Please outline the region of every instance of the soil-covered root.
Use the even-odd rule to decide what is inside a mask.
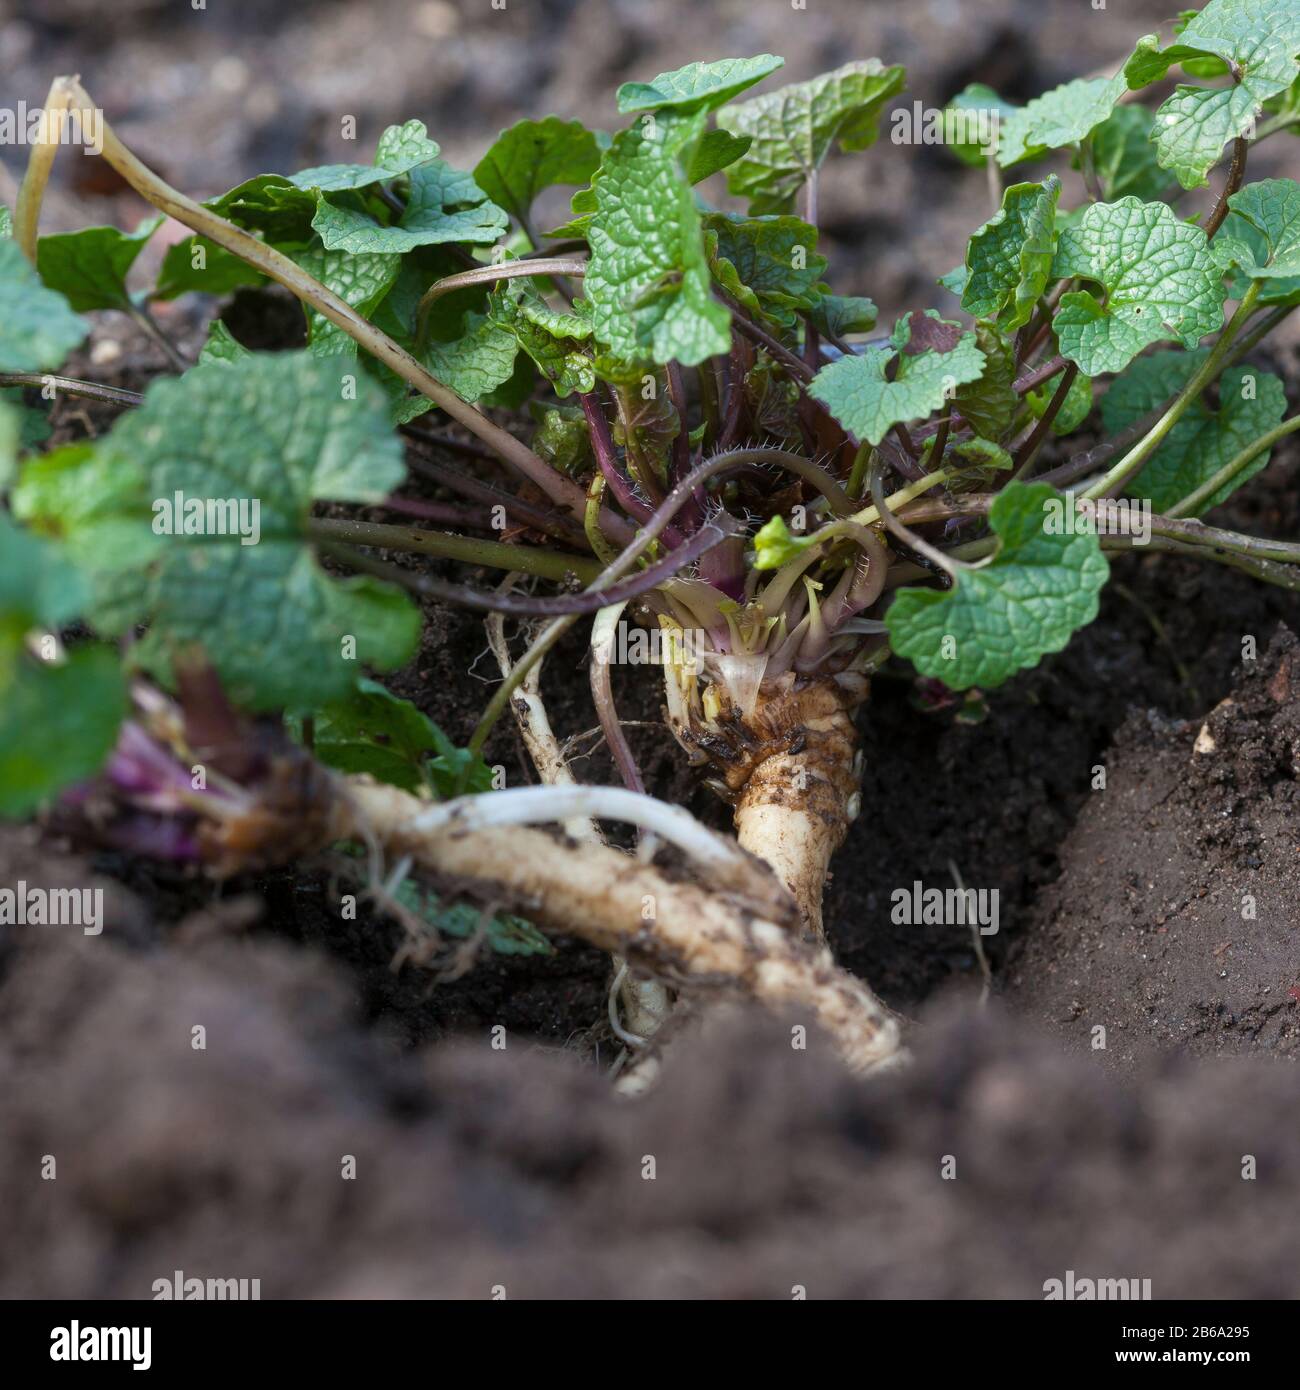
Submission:
[[[741,846],[769,864],[794,896],[806,937],[823,939],[822,897],[832,855],[840,847],[859,808],[858,739],[851,712],[867,693],[866,681],[852,676],[806,678],[791,672],[760,687],[753,709],[746,711],[724,697],[714,697],[718,712],[705,722],[697,719],[673,730],[686,748],[716,771],[718,788],[733,804],[737,835]]]
[[[790,926],[767,918],[750,900],[724,887],[675,878],[660,868],[606,846],[576,842],[527,825],[467,830],[452,823],[431,830],[418,827],[428,805],[394,788],[353,782],[340,784],[335,833],[378,843],[391,853],[409,855],[449,886],[489,900],[509,903],[545,929],[579,937],[607,951],[624,955],[631,965],[685,990],[735,991],[748,994],[776,1011],[806,1011],[834,1040],[846,1063],[860,1073],[888,1065],[901,1058],[898,1025],[866,986],[838,968],[825,948],[803,940]]]

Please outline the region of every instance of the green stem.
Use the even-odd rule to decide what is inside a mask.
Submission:
[[[1207,526],[1199,520],[1156,515],[1151,518],[1151,531],[1153,535],[1166,536],[1194,546],[1251,557],[1287,565],[1300,565],[1300,543],[1274,541],[1220,528]]]
[[[532,546],[522,546],[411,527],[346,519],[314,518],[307,523],[308,535],[317,540],[383,548],[394,551],[424,554],[508,571],[516,570],[561,582],[569,575],[576,575],[588,584],[602,572],[603,566],[593,559]]]
[[[1244,357],[1300,306],[1296,304],[1285,304],[1261,315],[1235,348],[1226,365],[1234,365]]]
[[[1217,374],[1235,337],[1252,312],[1260,292],[1261,281],[1254,281],[1239,304],[1237,309],[1203,364],[1148,433],[1083,496],[1092,499],[1108,495],[1121,489],[1138,474],[1184,413]]]
[[[1300,590],[1300,564],[1244,553],[1238,549],[1192,542],[1181,536],[1153,533],[1145,544],[1137,545],[1133,536],[1099,536],[1101,549],[1110,553],[1137,550],[1175,554],[1202,561],[1209,561],[1233,568],[1261,581],[1293,591]],[[886,586],[891,589],[915,581],[933,580],[932,572],[912,563],[894,563],[887,577]],[[955,548],[948,554],[969,561],[981,559],[993,553],[997,546],[997,537],[986,537]]]
[[[1103,202],[1103,191],[1096,169],[1092,139],[1090,135],[1079,143],[1080,169],[1081,175],[1090,200],[1094,203]]]
[[[1300,123],[1300,111],[1283,113],[1260,126],[1256,132],[1253,143],[1257,143],[1271,135]]]
[[[853,462],[847,487],[847,492],[850,497],[856,500],[860,498],[867,478],[873,451],[872,446],[868,443],[863,443],[859,446]]]
[[[1194,491],[1180,500],[1167,514],[1170,518],[1179,518],[1195,512],[1242,471],[1261,453],[1269,449],[1280,439],[1300,429],[1300,414],[1279,425],[1250,444]]]
[[[584,519],[584,528],[589,545],[603,567],[612,564],[617,557],[615,552],[605,539],[600,529],[599,520],[601,501],[607,481],[600,472],[596,471],[587,490],[587,501]]]

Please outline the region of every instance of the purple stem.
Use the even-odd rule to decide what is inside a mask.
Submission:
[[[631,482],[618,466],[612,435],[601,405],[594,393],[587,393],[579,395],[588,424],[594,453],[601,471],[615,498],[627,513],[643,524],[653,515],[653,507],[635,495]],[[665,532],[664,541],[671,546],[681,544],[681,533],[673,527]]]
[[[564,514],[523,501],[512,494],[436,461],[424,459],[413,459],[410,466],[415,472],[467,497],[487,504],[504,506],[508,515],[556,538],[585,545],[585,536],[581,526]]]
[[[465,507],[454,504],[433,502],[390,495],[381,505],[384,509],[450,526],[457,526],[479,530],[492,530],[491,513],[487,508]]]
[[[604,607],[637,597],[658,586],[733,534],[734,522],[725,527],[712,520],[697,533],[634,576],[602,589],[549,597],[537,597],[480,590],[409,570],[364,556],[352,547],[325,543],[322,548],[348,566],[368,572],[406,587],[417,594],[482,612],[500,612],[523,617],[546,617],[592,613]]]
[[[740,603],[744,597],[745,581],[744,558],[746,542],[744,536],[733,536],[701,557],[699,568],[700,579],[718,589],[732,599]]]

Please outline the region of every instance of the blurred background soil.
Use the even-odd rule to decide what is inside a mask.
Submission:
[[[1215,567],[1154,555],[1118,560],[1097,621],[1060,654],[991,695],[973,724],[952,707],[922,711],[907,671],[885,673],[860,720],[866,753],[862,816],[836,860],[825,911],[836,956],[918,1025],[913,1071],[869,1086],[846,1079],[818,1040],[794,1053],[782,1025],[747,1016],[691,1051],[643,1106],[614,1102],[597,1067],[611,1061],[605,957],[569,941],[548,961],[489,956],[451,984],[392,964],[402,931],[381,919],[341,925],[323,871],[214,886],[111,857],[97,861],[113,907],[103,938],[0,931],[0,1293],[141,1296],[170,1271],[263,1278],[264,1295],[509,1295],[784,1297],[799,1283],[813,1296],[1040,1296],[1044,1279],[1076,1273],[1152,1279],[1156,1296],[1296,1296],[1300,1182],[1291,1063],[1300,1053],[1300,898],[1296,739],[1300,597]],[[788,82],[872,54],[908,66],[906,101],[937,105],[976,78],[1017,99],[1115,63],[1176,7],[1147,0],[987,0],[977,5],[771,0],[528,0],[358,4],[127,0],[0,1],[0,101],[38,103],[54,73],[77,70],[129,145],[189,194],[208,197],[253,174],[366,156],[385,124],[419,116],[453,162],[471,167],[500,127],[550,111],[613,127],[615,87],[701,57],[780,52]],[[884,325],[905,308],[953,305],[935,285],[989,211],[986,181],[932,146],[895,147],[884,140],[866,155],[832,159],[820,196],[835,288],[876,298]],[[490,689],[481,621],[430,604],[420,657],[390,683],[464,741]],[[894,888],[950,884],[950,862],[970,885],[1000,891],[1001,931],[988,941],[997,1005],[979,1016],[980,964],[963,929],[892,924]],[[48,208],[50,227],[135,223],[145,208],[92,161],[64,154]],[[1300,450],[1293,439],[1216,520],[1266,536],[1300,536]],[[163,364],[126,323],[106,315],[73,373],[139,389]],[[726,809],[692,782],[662,727],[631,729],[650,788],[722,827]],[[0,881],[84,882],[90,868],[24,829],[0,835]],[[594,725],[578,634],[547,661],[547,706],[563,737]],[[621,714],[653,727],[661,702],[656,683],[615,673]],[[187,301],[158,309],[182,344],[195,349],[212,306]],[[105,428],[113,412],[64,402],[54,408],[61,438]],[[530,777],[512,730],[499,728],[487,753],[517,782]],[[1297,395],[1294,337],[1256,355]],[[1272,140],[1251,174],[1296,173],[1293,150]],[[15,150],[1,150],[0,201],[12,204]],[[600,751],[576,767],[590,781],[615,778]],[[42,1155],[59,1156],[58,1180],[39,1181]],[[339,1181],[342,1154],[358,1156],[357,1181]],[[1203,724],[1210,716],[1213,755],[1193,749]],[[509,1030],[505,1053],[487,1046],[496,1024]],[[189,1046],[196,1023],[209,1029],[206,1052]],[[939,1178],[945,1154],[956,1156],[958,1181]]]

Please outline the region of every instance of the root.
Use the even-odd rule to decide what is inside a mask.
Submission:
[[[554,787],[578,785],[549,720],[539,685],[544,656],[531,666],[512,696],[511,708],[524,743],[543,784]],[[621,957],[614,957],[615,982],[611,993],[621,998],[627,1023],[627,1036],[636,1036],[639,1044],[656,1032],[673,1007],[668,989],[657,980],[634,978]],[[490,646],[505,680],[511,677],[513,666],[504,630],[504,615],[494,613],[485,621]],[[594,821],[588,817],[570,819],[565,826],[566,832],[577,841],[604,845],[604,839]],[[611,1020],[615,1033],[626,1041],[615,1016],[615,1008],[611,998]]]
[[[530,757],[543,784],[547,786],[574,786],[576,781],[552,729],[540,691],[540,677],[545,658],[544,654],[530,665],[511,697],[511,710]],[[509,681],[515,672],[504,630],[505,616],[496,612],[486,619],[485,624],[490,648],[498,664],[503,680]],[[604,842],[595,823],[588,818],[576,818],[566,824],[565,829],[572,838],[595,843]],[[513,585],[517,576],[511,573],[500,587],[504,590]]]
[[[631,966],[687,990],[733,990],[746,993],[774,1010],[804,1012],[828,1033],[849,1067],[863,1073],[895,1062],[901,1057],[897,1024],[864,985],[836,967],[828,952],[756,910],[752,901],[725,889],[672,879],[663,870],[606,846],[560,839],[532,826],[484,824],[471,830],[465,817],[445,816],[431,823],[427,804],[391,787],[339,782],[335,833],[349,837],[374,836],[390,853],[409,854],[442,879],[484,898],[505,899],[546,929],[578,936],[611,953],[623,953]],[[484,803],[501,800],[499,791],[481,799]]]
[[[718,789],[733,805],[739,845],[770,865],[797,902],[803,933],[811,939],[823,940],[822,895],[832,855],[840,847],[859,808],[858,740],[850,712],[866,693],[866,681],[853,677],[810,679],[789,672],[761,688],[753,710],[745,712],[722,696],[714,700],[720,710],[707,724],[698,719],[675,729],[680,742],[718,773]]]
[[[412,831],[431,836],[447,831],[473,831],[532,825],[578,817],[622,820],[646,829],[684,852],[711,884],[747,903],[750,909],[776,922],[792,923],[797,914],[796,905],[765,863],[742,850],[733,841],[703,826],[683,809],[622,788],[574,785],[507,789],[478,796],[465,796],[442,804],[412,800]]]

